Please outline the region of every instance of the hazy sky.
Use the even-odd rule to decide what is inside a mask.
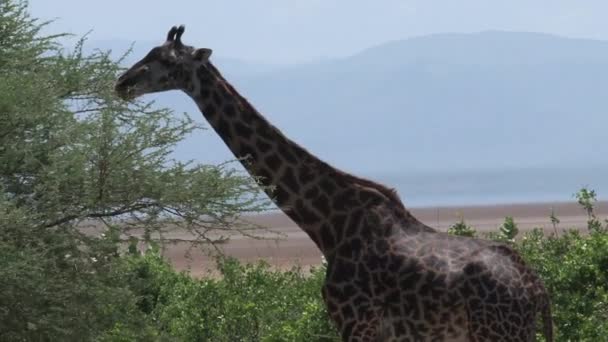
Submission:
[[[608,40],[608,0],[512,0],[508,1],[474,0],[286,0],[219,0],[215,1],[195,0],[168,1],[146,0],[30,0],[30,10],[34,16],[47,19],[58,18],[52,29],[80,34],[93,30],[92,39],[156,40],[160,42],[171,25],[182,23],[188,25],[184,40],[193,45],[213,48],[216,54],[248,60],[287,63],[306,61],[318,58],[348,55],[368,47],[392,40],[433,33],[452,32],[473,32],[487,30],[529,31],[551,33],[566,36]]]

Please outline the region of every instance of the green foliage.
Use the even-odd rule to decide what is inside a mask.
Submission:
[[[95,258],[96,252],[102,252],[103,244],[88,252],[80,250],[69,230],[57,229],[51,234],[44,234],[30,222],[27,214],[2,196],[0,200],[0,259],[2,263],[0,270],[0,341],[82,341],[91,340],[114,328],[117,323],[127,326],[142,339],[146,339],[154,335],[154,328],[147,323],[146,318],[136,305],[134,296],[128,288],[115,285],[124,284],[123,275],[115,271],[116,260]]]
[[[510,242],[514,242],[514,240],[519,231],[519,230],[516,223],[515,223],[513,218],[509,216],[508,215],[505,219],[504,223],[500,226],[499,231],[501,235],[505,240]]]
[[[130,218],[140,227],[157,230],[159,225],[172,224],[191,231],[205,241],[211,226],[217,229],[247,230],[235,220],[242,212],[255,212],[265,209],[268,202],[262,198],[254,179],[230,168],[230,164],[210,165],[177,162],[170,157],[174,147],[189,134],[200,129],[187,115],[177,116],[167,109],[156,108],[150,103],[121,101],[114,95],[113,85],[119,70],[119,61],[113,61],[107,52],[98,51],[88,55],[83,53],[84,39],[79,40],[73,51],[67,53],[59,48],[55,37],[38,37],[42,26],[28,16],[22,1],[2,0],[0,26],[4,30],[0,46],[0,72],[3,76],[0,92],[0,183],[17,204],[31,209],[30,214],[36,215],[38,224],[47,227],[76,223],[80,220],[89,219],[109,221]]]
[[[553,307],[553,313],[557,331],[557,341],[602,341],[608,334],[608,234],[604,232],[593,232],[588,236],[583,236],[577,231],[568,231],[563,236],[546,238],[541,230],[536,230],[525,236],[518,248],[522,255],[539,273],[551,295]]]
[[[497,241],[511,244],[515,242],[515,239],[519,232],[518,227],[513,218],[509,216],[507,216],[504,221],[499,228],[497,232],[490,232],[483,234],[489,239]]]
[[[586,340],[597,341],[604,339],[608,334],[608,228],[603,226],[593,211],[597,200],[595,191],[583,187],[575,196],[579,205],[584,209],[588,216],[587,227],[590,235],[584,236],[577,230],[566,230],[563,235],[546,238],[541,230],[536,229],[526,235],[517,247],[524,258],[538,271],[551,295],[553,304],[554,317],[557,328],[557,340],[572,341]],[[551,220],[555,226],[559,221],[552,213]]]
[[[324,267],[312,269],[308,275],[298,268],[287,271],[272,270],[269,265],[263,262],[244,265],[231,258],[218,258],[217,264],[220,276],[209,276],[199,280],[173,272],[168,264],[159,255],[156,251],[151,250],[143,256],[133,256],[130,260],[132,277],[131,282],[141,299],[140,308],[149,313],[165,333],[182,341],[337,341],[337,336],[328,319],[320,294],[320,289],[325,273]]]
[[[194,279],[184,274],[175,273],[166,262],[154,250],[143,256],[132,257],[130,273],[134,275],[130,282],[146,304],[140,307],[160,326],[163,333],[181,340],[248,341],[335,341],[339,339],[328,318],[320,294],[325,268],[321,267],[305,275],[301,270],[281,271],[272,270],[264,263],[243,265],[232,259],[219,259],[218,264],[220,275],[210,275],[200,279]],[[542,278],[551,296],[557,341],[600,341],[608,332],[608,233],[598,231],[586,236],[572,230],[560,237],[545,237],[541,229],[535,229],[512,244]],[[503,243],[508,236],[511,241],[515,236],[505,233],[497,235]],[[506,219],[506,227],[513,222]]]
[[[602,222],[595,216],[594,209],[597,201],[596,194],[594,190],[590,190],[584,187],[574,195],[578,202],[587,214],[588,218],[587,224],[587,228],[591,231],[599,231],[608,229],[608,221],[606,221],[606,227],[602,227]]]
[[[512,217],[506,217],[498,232],[487,234],[488,239],[511,243],[521,254],[524,259],[539,273],[551,295],[553,314],[556,326],[557,341],[601,341],[608,335],[608,230],[595,215],[596,192],[583,187],[575,196],[579,205],[584,209],[588,216],[587,227],[590,235],[583,236],[576,230],[566,230],[562,236],[557,236],[557,226],[560,222],[552,209],[549,219],[556,234],[547,238],[542,230],[536,229],[524,235],[521,241],[514,241],[519,231]],[[474,228],[467,226],[462,220],[451,227],[449,233],[473,237],[475,233]]]
[[[472,227],[466,224],[463,217],[461,216],[459,221],[454,224],[450,227],[449,228],[447,232],[450,234],[460,236],[471,237],[475,237],[477,233],[476,232]]]
[[[27,1],[0,0],[0,191],[0,341],[29,341],[152,340],[164,338],[147,316],[119,252],[122,242],[130,235],[152,239],[162,237],[161,226],[189,231],[194,239],[205,242],[215,239],[213,232],[228,230],[249,234],[250,226],[240,223],[238,216],[244,212],[255,212],[265,209],[268,202],[261,197],[255,181],[245,174],[237,172],[228,165],[204,165],[174,161],[171,157],[173,148],[189,134],[200,129],[187,115],[178,116],[166,109],[156,108],[150,103],[120,101],[113,93],[113,84],[120,69],[118,61],[112,60],[107,52],[83,53],[85,39],[80,39],[72,51],[63,50],[58,40],[66,35],[45,36],[41,33],[46,24],[28,16]]]

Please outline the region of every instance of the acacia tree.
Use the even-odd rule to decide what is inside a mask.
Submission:
[[[113,60],[107,51],[83,52],[85,39],[80,39],[73,50],[65,51],[59,42],[67,35],[42,35],[41,30],[46,24],[28,15],[26,1],[0,0],[0,257],[9,263],[0,267],[0,340],[44,339],[65,340],[75,330],[95,334],[96,328],[105,329],[118,320],[129,322],[117,307],[110,320],[102,309],[114,300],[128,309],[128,292],[120,287],[119,274],[111,272],[119,241],[135,231],[148,238],[167,227],[189,232],[196,241],[211,242],[223,231],[251,235],[255,227],[239,219],[241,213],[264,211],[268,203],[259,191],[255,180],[233,168],[231,163],[210,165],[172,160],[172,149],[188,135],[201,129],[188,115],[176,115],[168,109],[155,107],[153,103],[140,101],[127,103],[115,97],[112,90],[121,60]],[[107,231],[105,236],[82,233],[85,222]],[[101,299],[98,294],[112,294]]]
[[[42,37],[38,34],[43,25],[30,18],[22,2],[2,0],[0,70],[3,80],[0,90],[0,175],[4,191],[21,207],[29,209],[29,215],[35,215],[40,226],[46,228],[75,223],[84,219],[133,219],[144,226],[171,223],[196,231],[199,236],[206,239],[208,230],[229,229],[247,233],[244,226],[238,225],[238,216],[245,212],[257,212],[266,208],[267,202],[258,190],[256,182],[227,163],[219,165],[179,162],[171,158],[172,149],[189,134],[200,129],[188,115],[177,116],[168,109],[154,107],[152,103],[141,102],[127,103],[116,98],[112,89],[121,61],[113,61],[107,52],[100,51],[87,55],[82,52],[84,40],[80,40],[73,52],[65,53],[57,43],[59,35]]]

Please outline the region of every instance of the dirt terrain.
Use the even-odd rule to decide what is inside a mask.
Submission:
[[[552,233],[554,229],[549,218],[552,207],[560,221],[557,230],[574,227],[584,227],[587,218],[583,210],[575,203],[544,203],[540,204],[521,204],[486,206],[419,208],[410,209],[414,215],[427,224],[444,232],[463,215],[466,222],[481,232],[496,231],[506,216],[513,216],[522,233],[536,227],[543,228],[546,233]],[[280,232],[285,236],[278,240],[259,240],[237,236],[233,236],[221,246],[226,254],[248,262],[264,259],[275,267],[288,268],[296,264],[306,267],[319,264],[321,260],[321,253],[307,236],[287,217],[279,212],[248,216],[247,219]],[[170,233],[166,237],[182,239],[186,241],[166,246],[163,252],[178,270],[189,270],[194,276],[200,276],[213,269],[214,262],[209,256],[197,249],[190,250],[190,255],[186,258],[186,253],[191,244],[187,242],[193,237],[183,233]],[[608,203],[599,203],[596,212],[602,218],[608,217]],[[266,233],[267,238],[273,236]]]

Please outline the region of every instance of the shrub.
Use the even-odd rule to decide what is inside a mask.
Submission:
[[[324,264],[306,273],[297,268],[287,271],[272,270],[267,263],[243,264],[231,258],[218,258],[219,276],[208,276],[196,280],[183,273],[176,273],[155,249],[142,256],[136,255],[128,258],[128,272],[132,290],[141,298],[137,305],[159,326],[161,336],[169,336],[182,340],[243,341],[339,341],[338,336],[327,316],[320,292],[325,270]],[[608,233],[604,230],[591,230],[587,236],[573,230],[566,231],[562,236],[545,237],[543,230],[535,229],[517,240],[518,228],[513,218],[507,216],[499,231],[490,238],[511,244],[540,275],[551,295],[557,341],[602,341],[608,334],[608,245]],[[462,219],[451,227],[450,233],[471,236],[476,231]]]
[[[209,276],[199,280],[190,277],[183,273],[179,274],[170,271],[170,266],[154,251],[149,251],[145,256],[134,258],[132,272],[139,275],[146,274],[140,279],[153,284],[146,287],[139,287],[140,295],[154,303],[151,314],[160,325],[162,331],[183,341],[296,341],[329,340],[337,338],[327,316],[320,294],[321,283],[324,276],[324,268],[312,269],[308,275],[298,268],[287,271],[272,270],[267,263],[243,264],[232,258],[218,258],[217,265],[220,272],[220,277]]]
[[[584,209],[588,217],[587,223],[588,235],[582,235],[577,229],[566,230],[562,236],[557,236],[557,226],[560,222],[552,210],[549,218],[556,234],[547,238],[541,229],[536,229],[524,235],[521,241],[514,241],[519,231],[512,217],[506,217],[498,232],[485,234],[490,239],[511,244],[517,249],[530,266],[538,272],[551,296],[557,341],[601,341],[608,335],[608,221],[605,228],[595,214],[596,192],[583,187],[575,196],[579,205]],[[476,236],[475,229],[465,224],[463,218],[449,229],[449,233],[466,236]]]
[[[546,238],[542,232],[538,229],[526,235],[517,247],[521,254],[539,274],[543,280],[552,298],[553,314],[557,332],[557,341],[602,341],[608,334],[608,233],[602,232],[591,232],[589,236],[583,236],[576,230],[567,231],[563,236]]]
[[[217,266],[220,273],[219,277],[208,276],[202,279],[194,279],[184,273],[176,274],[155,250],[150,250],[146,255],[130,257],[130,273],[134,275],[132,281],[134,291],[138,292],[143,304],[142,309],[148,311],[164,333],[184,341],[335,341],[337,336],[327,317],[326,311],[320,295],[320,290],[325,271],[323,267],[313,269],[306,275],[299,267],[286,271],[273,270],[267,263],[243,264],[234,259],[221,257],[217,259]]]
[[[450,226],[448,230],[448,234],[454,234],[452,235],[471,237],[475,237],[477,233],[476,232],[474,228],[465,223],[464,218],[460,215],[460,220],[451,226]]]

